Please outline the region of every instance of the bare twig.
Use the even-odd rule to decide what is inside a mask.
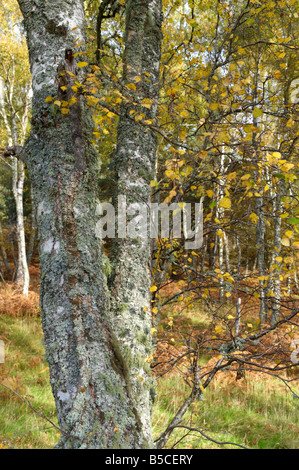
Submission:
[[[38,411],[30,404],[29,400],[23,397],[17,392],[10,387],[0,382],[0,385],[13,393],[22,401],[33,411],[39,416],[47,421],[56,429],[62,434],[70,438],[75,439],[79,439],[78,437],[71,435],[57,426],[57,425],[42,413]]]

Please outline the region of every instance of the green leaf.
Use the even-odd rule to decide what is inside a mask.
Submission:
[[[252,113],[255,118],[256,118],[262,115],[263,113],[263,111],[258,108],[254,108],[253,113]]]
[[[299,218],[295,217],[292,217],[288,219],[288,221],[290,224],[297,225],[299,224]]]
[[[280,173],[277,173],[273,174],[274,177],[282,179],[283,178],[285,178],[285,175]]]

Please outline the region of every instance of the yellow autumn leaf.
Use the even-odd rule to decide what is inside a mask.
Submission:
[[[241,179],[242,181],[247,180],[252,176],[249,174],[247,174],[241,177]]]
[[[50,96],[46,97],[45,102],[47,103],[48,102],[52,102],[52,98],[53,97]]]
[[[215,328],[215,332],[217,333],[221,333],[223,330],[222,326],[218,325],[216,325]]]
[[[165,175],[169,178],[173,180],[175,177],[175,173],[171,170],[166,170],[165,173]]]
[[[157,286],[154,285],[150,287],[150,292],[154,292],[157,291]]]
[[[219,207],[225,208],[226,209],[230,209],[231,207],[231,200],[229,198],[225,197],[223,198],[219,201]]]
[[[144,362],[148,363],[152,362],[154,358],[153,355],[152,355],[148,356],[148,357],[144,359]]]
[[[257,224],[258,218],[258,217],[255,213],[251,213],[249,217],[250,217],[250,218],[254,224]]]
[[[289,119],[286,124],[286,127],[292,127],[294,125],[295,121],[293,119]]]
[[[87,66],[89,64],[87,62],[81,61],[82,62],[78,62],[77,65],[79,68],[82,68]]]
[[[89,95],[90,96],[86,96],[86,99],[88,106],[93,106],[95,105],[100,101],[99,98],[97,98],[93,96]]]
[[[214,194],[215,193],[211,190],[207,190],[206,192],[209,198],[212,198]]]
[[[134,91],[136,91],[136,85],[134,83],[130,83],[126,85],[126,87]]]
[[[285,232],[285,236],[290,239],[291,239],[293,235],[293,231],[290,230]]]
[[[184,110],[180,112],[181,116],[182,117],[188,118],[189,116],[189,114],[187,110]]]
[[[263,111],[262,110],[258,108],[254,108],[252,115],[253,113],[253,117],[257,118],[258,117],[262,115],[263,113]]]
[[[86,53],[86,51],[83,51],[75,53],[74,52],[73,56],[76,57],[80,55],[85,55]]]
[[[149,109],[152,107],[153,101],[153,100],[146,98],[142,100],[141,103],[142,106]]]
[[[218,109],[219,105],[218,103],[211,103],[209,106],[212,111],[214,111]]]

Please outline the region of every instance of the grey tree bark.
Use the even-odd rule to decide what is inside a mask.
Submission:
[[[137,408],[147,440],[152,440],[149,433],[151,420],[150,411],[151,393],[153,386],[149,377],[149,365],[145,360],[152,352],[151,325],[151,251],[152,243],[149,231],[149,212],[145,233],[136,233],[136,238],[118,238],[115,243],[113,265],[114,271],[113,276],[114,282],[112,290],[113,309],[115,315],[114,328],[120,342],[122,352],[126,359],[134,396],[138,397]],[[125,49],[123,78],[125,82],[136,83],[136,96],[140,101],[145,98],[152,101],[151,109],[142,107],[139,111],[145,115],[145,119],[154,119],[157,113],[159,93],[159,72],[161,41],[161,20],[162,4],[161,0],[152,0],[148,2],[137,0],[127,3],[127,28],[125,36]],[[155,179],[155,168],[157,141],[156,135],[144,126],[138,126],[130,116],[131,107],[124,104],[118,126],[117,147],[113,161],[115,173],[116,189],[114,197],[125,196],[128,209],[138,203],[145,204],[149,209],[151,201],[150,181]]]
[[[27,264],[29,265],[31,262],[34,250],[36,237],[37,235],[36,211],[36,207],[35,202],[33,196],[33,191],[31,187],[31,225],[30,236],[28,244],[27,255]]]
[[[265,218],[263,205],[264,205],[263,195],[255,197],[255,207],[258,218],[256,226],[256,243],[257,249],[256,253],[259,278],[260,306],[259,317],[261,325],[267,321],[267,308],[266,285],[264,278],[265,274]],[[257,185],[260,178],[258,163],[260,156],[258,150],[258,145],[256,132],[253,132],[252,137],[252,147],[254,154],[255,169],[254,170],[254,180]],[[255,74],[253,94],[253,100],[254,106],[258,101],[258,80],[259,82],[258,70],[260,57],[257,54],[255,68]],[[256,129],[258,126],[258,119],[253,116],[253,124]]]
[[[63,431],[58,448],[153,448],[151,436],[149,386],[146,371],[140,386],[133,374],[144,370],[144,361],[151,346],[149,314],[143,318],[141,308],[150,304],[149,294],[150,274],[147,268],[150,254],[146,243],[131,253],[127,249],[126,241],[119,249],[116,265],[114,288],[111,302],[104,269],[105,260],[96,232],[97,187],[99,160],[90,141],[93,126],[90,112],[82,96],[71,107],[68,115],[56,114],[45,98],[59,94],[59,72],[65,72],[68,100],[72,95],[71,73],[77,73],[76,60],[68,51],[72,49],[76,38],[83,44],[76,51],[85,51],[85,20],[82,0],[18,0],[23,14],[29,51],[33,89],[33,102],[31,134],[23,152],[30,175],[37,209],[40,255],[41,283],[40,297],[45,344],[50,371],[50,377],[60,427]],[[126,77],[135,69],[133,46],[135,41],[139,72],[143,71],[138,59],[142,53],[143,66],[153,62],[157,71],[160,53],[158,49],[161,21],[160,0],[132,0],[127,3],[126,40]],[[120,121],[117,172],[120,191],[124,188],[127,175],[131,178],[127,185],[129,194],[137,163],[147,172],[154,158],[155,144],[154,138],[139,131],[138,124],[129,120],[125,110]],[[148,178],[142,178],[136,189],[142,188],[143,195],[149,198]],[[121,343],[128,329],[128,341]],[[132,354],[126,354],[131,346]],[[131,164],[132,174],[128,169]]]
[[[274,324],[278,321],[280,312],[281,290],[281,283],[280,278],[281,272],[281,263],[277,260],[280,256],[281,248],[281,227],[282,201],[281,203],[282,187],[283,185],[279,182],[274,198],[273,205],[273,217],[274,225],[273,242],[272,265],[276,266],[275,270],[271,272],[271,278],[273,294],[272,301],[271,324]]]

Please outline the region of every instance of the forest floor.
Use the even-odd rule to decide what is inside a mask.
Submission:
[[[38,304],[38,267],[32,267],[31,272],[32,283],[28,299],[17,292],[12,284],[0,287],[0,339],[5,343],[5,362],[0,365],[0,382],[6,387],[0,386],[0,448],[27,449],[53,448],[59,438],[59,433],[51,423],[57,424],[54,402],[49,383],[49,372],[47,363],[44,358],[40,312]],[[226,371],[217,375],[203,394],[203,400],[195,402],[184,418],[184,424],[190,427],[200,429],[203,434],[178,428],[173,434],[166,447],[201,449],[238,448],[231,444],[223,445],[218,443],[225,442],[239,444],[252,449],[295,449],[299,447],[299,419],[298,402],[281,381],[274,377],[260,373],[250,372],[240,380],[236,380],[236,372]],[[156,439],[163,432],[174,415],[191,391],[180,373],[179,367],[158,378],[161,368],[155,372],[157,379],[157,392],[153,410],[153,432]],[[187,309],[180,317],[180,328],[190,329],[205,332],[209,321],[207,313],[196,303],[192,309]],[[168,327],[170,315],[175,316],[180,307],[172,305],[166,308],[158,332],[158,340],[169,331],[176,341],[175,330]],[[171,354],[172,345],[168,340],[160,351],[165,361]],[[213,358],[207,354],[199,359],[204,368]],[[299,370],[290,371],[294,376]],[[166,290],[163,295],[170,295]],[[299,394],[298,386],[295,393]]]

